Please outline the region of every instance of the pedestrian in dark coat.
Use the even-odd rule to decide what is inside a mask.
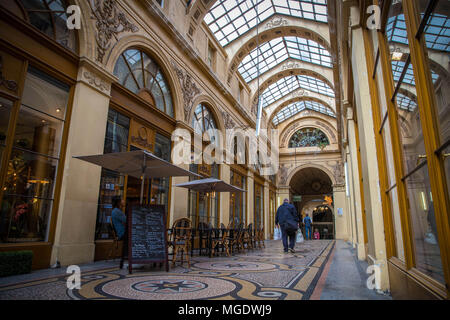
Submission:
[[[296,210],[294,206],[290,204],[288,199],[285,199],[283,204],[278,209],[276,214],[275,223],[281,230],[282,236],[282,240],[285,253],[289,252],[293,253],[295,252],[294,248],[296,240],[296,232],[298,228],[299,218]]]

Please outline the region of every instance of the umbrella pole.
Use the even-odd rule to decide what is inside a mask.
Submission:
[[[141,184],[140,201],[140,205],[142,205],[143,201],[143,195],[145,179],[146,161],[146,155],[144,154],[143,164],[142,169],[142,179]]]

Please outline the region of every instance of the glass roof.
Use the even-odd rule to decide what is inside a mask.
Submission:
[[[417,103],[413,100],[407,96],[401,93],[398,93],[397,96],[397,104],[399,108],[409,111],[412,111],[416,109],[417,105]]]
[[[332,117],[336,117],[334,111],[320,103],[313,101],[307,100],[305,101],[300,101],[292,104],[284,108],[277,113],[272,122],[276,126],[306,109],[315,111]]]
[[[204,20],[222,46],[226,46],[232,41],[256,26],[257,22],[257,15],[259,24],[275,14],[289,15],[295,17],[327,23],[327,0],[219,0],[206,15]]]
[[[314,41],[303,38],[295,37],[279,37],[265,43],[251,51],[249,55],[244,58],[239,67],[239,71],[247,83],[256,78],[258,74],[257,64],[258,60],[258,52],[259,54],[259,72],[261,74],[271,69],[280,63],[290,58],[299,60],[332,68],[331,57],[330,53],[321,45]]]
[[[391,61],[394,80],[397,83],[399,80],[406,63],[402,61],[398,61],[392,60],[394,61]],[[410,85],[415,86],[415,81],[412,64],[410,63],[408,66],[405,76],[402,83],[405,83]],[[431,69],[432,75],[432,80],[434,84],[438,79],[439,75],[432,70]]]
[[[300,75],[298,76],[291,76],[283,78],[269,86],[262,94],[263,100],[263,107],[266,107],[276,101],[280,99],[284,96],[300,88],[328,96],[335,98],[333,89],[329,87],[329,85],[322,81],[316,78],[309,76]]]
[[[426,43],[428,48],[433,50],[450,52],[450,19],[446,16],[434,13],[430,17],[424,31]],[[386,29],[387,37],[389,42],[396,42],[404,44],[408,44],[407,33],[406,29],[405,18],[403,14],[391,17],[388,20]]]

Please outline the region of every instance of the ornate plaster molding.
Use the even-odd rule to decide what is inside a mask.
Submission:
[[[184,104],[183,109],[184,107],[184,117],[185,121],[189,121],[189,115],[190,115],[194,100],[201,92],[200,88],[197,85],[192,78],[191,75],[179,67],[173,60],[171,63],[173,67],[180,82],[183,95]]]
[[[269,29],[275,27],[281,26],[285,26],[289,24],[289,22],[288,20],[281,17],[275,17],[269,21],[265,26],[265,29]]]
[[[9,90],[16,92],[18,88],[18,86],[17,82],[13,80],[9,80],[4,77],[3,72],[3,58],[4,57],[0,56],[0,86],[2,85],[4,86]]]
[[[96,25],[97,33],[96,31],[97,54],[96,61],[103,63],[104,57],[106,52],[111,46],[111,42],[112,38],[123,32],[131,32],[135,33],[139,30],[137,26],[129,21],[126,15],[118,9],[117,2],[114,0],[91,0],[91,4],[92,12],[96,21]]]

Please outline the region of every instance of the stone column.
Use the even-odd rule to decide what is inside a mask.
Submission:
[[[101,171],[101,167],[72,157],[77,156],[99,154],[103,154],[108,111],[109,107],[111,82],[116,81],[114,76],[106,72],[87,59],[82,58],[80,64],[77,83],[75,87],[69,134],[67,142],[67,150],[64,165],[64,169],[53,250],[52,249],[51,265],[58,261],[64,266],[92,262],[94,258],[95,248],[95,232]]]
[[[269,195],[270,187],[269,182],[266,180],[264,184],[263,196],[264,200],[264,233],[265,239],[268,239],[270,234],[269,225],[269,220],[270,218],[269,213],[270,199]]]
[[[228,192],[223,192],[225,193],[220,193],[219,216],[219,224],[221,222],[227,225],[229,221],[230,217],[230,193]],[[220,166],[221,170],[220,171],[220,179],[227,183],[231,183],[230,182],[231,173],[230,166],[226,164],[224,164]]]
[[[351,52],[351,56],[354,86],[360,143],[365,205],[368,241],[368,259],[369,264],[375,264],[379,266],[381,270],[381,290],[389,290],[389,284],[385,240],[379,181],[379,175],[377,159],[377,151],[375,143],[375,136],[372,113],[371,99],[368,78],[368,73],[366,59],[366,51],[364,46],[363,31],[359,23],[360,14],[358,6],[353,6],[351,9],[351,39],[352,45]]]
[[[347,211],[346,200],[345,189],[345,185],[334,185],[333,188],[334,210],[335,228],[335,235],[336,239],[347,240],[349,239],[348,221],[350,218],[350,214],[348,209]],[[341,209],[342,215],[337,214]]]
[[[252,171],[248,170],[247,179],[247,191],[246,195],[247,199],[246,203],[247,207],[247,224],[252,223],[253,223],[254,219],[254,176]]]

